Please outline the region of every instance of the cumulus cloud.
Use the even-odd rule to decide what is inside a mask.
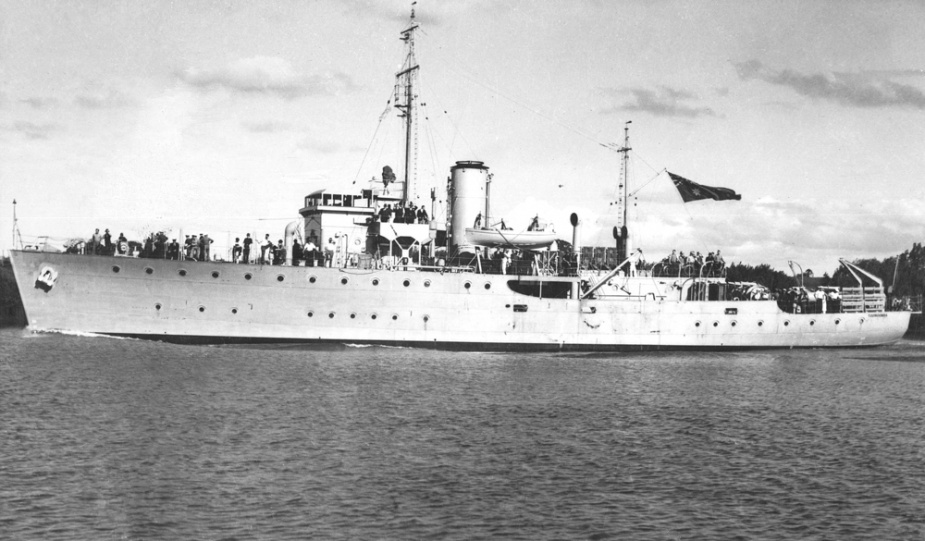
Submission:
[[[675,238],[687,239],[677,246],[683,249],[720,248],[729,255],[726,261],[743,261],[751,264],[770,263],[779,267],[789,259],[794,259],[811,268],[830,269],[837,265],[837,258],[883,257],[900,252],[925,237],[925,221],[915,201],[877,201],[860,204],[846,200],[776,200],[766,198],[747,202],[716,202],[710,201],[689,204],[700,206],[689,210],[695,215],[679,232],[675,231],[667,242],[661,242],[662,253],[678,242]],[[681,247],[690,242],[690,247]]]
[[[718,116],[710,107],[700,107],[687,103],[697,99],[695,94],[687,91],[663,86],[654,89],[638,88],[629,88],[619,93],[629,93],[632,99],[619,106],[614,106],[603,110],[604,113],[614,113],[620,111],[635,111],[649,113],[656,116],[690,118],[705,116]]]
[[[830,101],[846,106],[870,108],[887,107],[925,109],[925,93],[915,86],[893,82],[888,78],[898,76],[890,72],[865,72],[864,76],[853,74],[836,73],[831,76],[819,73],[813,74],[804,74],[790,69],[774,70],[767,67],[756,59],[734,64],[739,77],[742,81],[759,80],[774,85],[789,88],[801,95],[814,99]],[[917,70],[903,71],[903,76],[915,75]]]
[[[307,76],[297,72],[287,60],[273,57],[253,57],[239,60],[221,68],[209,69],[190,68],[177,74],[183,82],[193,87],[206,90],[224,89],[245,94],[255,94],[273,95],[289,99],[293,99],[313,95],[327,95],[351,91],[358,87],[347,75],[342,73],[330,73]]]

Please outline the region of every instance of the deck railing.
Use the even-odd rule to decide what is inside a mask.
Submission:
[[[841,294],[841,301],[842,311],[851,313],[864,312],[881,312],[885,311],[886,305],[886,296],[882,287],[843,287]]]

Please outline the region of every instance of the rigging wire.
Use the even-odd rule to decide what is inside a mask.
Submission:
[[[356,183],[363,168],[365,166],[366,160],[378,134],[380,128],[384,120],[392,109],[391,98],[392,92],[390,91],[390,97],[387,101],[385,110],[380,114],[378,122],[373,135],[361,161],[356,174],[353,180],[354,185]]]
[[[451,71],[501,97],[519,106],[576,134],[583,138],[598,144],[606,146],[589,133],[582,130],[576,126],[570,125],[549,114],[545,113],[538,108],[522,100],[502,92],[495,87],[484,82],[482,77],[476,72],[468,73],[460,68],[454,67],[453,63],[444,63]],[[458,64],[463,65],[451,52],[450,55]],[[437,47],[431,50],[440,51],[440,47]],[[422,30],[424,37],[429,35]]]
[[[476,71],[466,67],[453,52],[445,53],[441,46],[427,48],[438,56],[442,53],[449,56],[452,61],[443,63],[449,70],[499,96],[519,106],[540,117],[556,124],[584,139],[611,150],[616,150],[613,144],[600,141],[596,135],[575,125],[569,124],[555,116],[544,112],[537,106],[532,105],[522,99],[506,94],[490,84],[484,82],[485,78],[480,76]],[[633,156],[647,166],[657,176],[662,172],[657,170],[635,151],[633,151]],[[429,39],[430,36],[422,26],[419,30],[422,36]],[[454,122],[458,135],[463,136],[458,131],[458,124]],[[642,187],[633,192],[634,196]],[[654,178],[644,184],[643,187],[654,179]]]
[[[627,195],[627,199],[634,196],[640,192],[644,188],[649,184],[661,176],[661,174],[667,171],[667,169],[663,169],[657,172],[654,176],[640,186],[635,190]]]

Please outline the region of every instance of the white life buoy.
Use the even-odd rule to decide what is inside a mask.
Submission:
[[[46,292],[53,288],[56,282],[58,275],[57,271],[53,268],[51,266],[45,265],[40,270],[36,279],[35,287],[42,289]]]

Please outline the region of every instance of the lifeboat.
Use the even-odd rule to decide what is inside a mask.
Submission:
[[[556,239],[556,233],[551,230],[528,230],[517,232],[513,230],[465,228],[466,238],[470,244],[487,247],[508,247],[528,249],[536,249],[550,246]]]

